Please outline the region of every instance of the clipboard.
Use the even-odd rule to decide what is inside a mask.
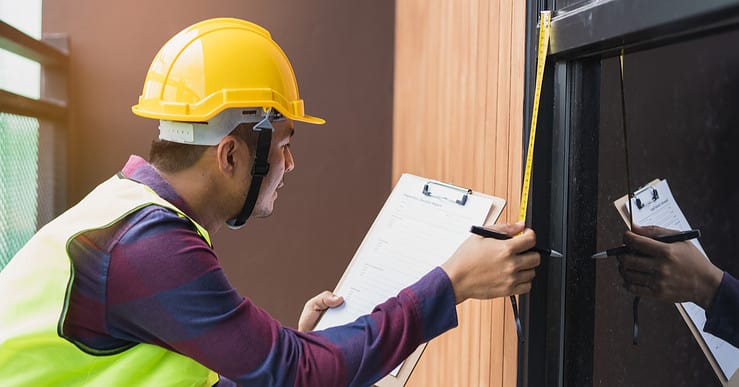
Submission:
[[[708,333],[702,331],[702,326],[705,321],[705,315],[704,310],[691,302],[674,303],[680,314],[693,335],[723,386],[732,387],[739,387],[739,349],[735,348],[730,344]],[[634,192],[632,199],[632,205],[634,224],[641,225],[655,225],[667,228],[686,230],[691,228],[671,192],[666,180],[660,179],[654,179]],[[628,195],[625,195],[613,202],[628,228],[629,220]],[[698,240],[691,241],[702,254],[708,258]],[[650,221],[645,223],[645,219]]]
[[[492,224],[497,220],[505,206],[504,199],[438,181],[409,174],[402,174],[336,286],[334,292],[344,297],[345,301],[340,307],[327,310],[316,325],[316,330],[342,325],[371,312],[375,305],[397,295],[400,290],[414,283],[433,268],[445,262],[469,235],[470,226]],[[426,347],[425,343],[419,346],[400,366],[375,384],[381,387],[404,386]]]

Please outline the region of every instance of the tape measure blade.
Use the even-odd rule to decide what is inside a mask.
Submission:
[[[525,222],[527,213],[534,148],[538,115],[539,103],[547,53],[550,30],[551,11],[542,11],[539,24],[539,33],[537,53],[537,65],[536,80],[528,144],[522,188],[518,222]]]

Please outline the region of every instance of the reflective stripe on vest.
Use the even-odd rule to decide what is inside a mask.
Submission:
[[[182,217],[187,217],[184,213],[157,195],[148,187],[118,175],[101,184],[79,203],[42,228],[14,257],[0,273],[0,382],[3,386],[59,385],[122,386],[140,385],[163,386],[194,386],[213,385],[218,379],[218,375],[190,358],[154,345],[138,344],[115,354],[106,355],[86,353],[57,333],[63,325],[67,299],[74,275],[74,268],[67,254],[68,243],[76,236],[86,231],[108,227],[120,221],[130,214],[146,206],[155,205],[170,209]],[[210,245],[210,239],[205,229],[190,219],[206,242]]]

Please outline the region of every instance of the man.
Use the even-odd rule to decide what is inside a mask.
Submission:
[[[707,320],[703,328],[705,332],[711,333],[739,348],[739,281],[729,273],[723,272],[709,261],[690,241],[667,244],[652,239],[675,232],[655,226],[642,227],[634,226],[634,232],[627,231],[624,236],[624,242],[636,253],[619,258],[619,270],[624,280],[625,287],[635,295],[651,297],[671,303],[684,302],[693,302],[705,310]]]
[[[132,155],[120,173],[100,185],[81,202],[41,229],[0,274],[0,378],[4,385],[227,385],[368,385],[385,375],[422,343],[457,325],[455,305],[469,298],[484,299],[528,292],[540,259],[538,253],[526,252],[535,245],[535,234],[521,225],[500,225],[498,231],[523,235],[504,241],[470,236],[447,262],[355,322],[318,332],[302,332],[285,328],[230,287],[211,246],[209,236],[225,225],[240,229],[249,217],[266,217],[271,213],[284,177],[295,165],[289,145],[296,121],[321,124],[323,119],[305,115],[290,62],[265,29],[251,23],[235,19],[210,19],[186,28],[166,43],[152,63],[134,114],[159,120],[160,138],[152,143],[149,162]],[[322,311],[343,301],[326,291],[308,302],[298,323],[301,330],[311,330]]]

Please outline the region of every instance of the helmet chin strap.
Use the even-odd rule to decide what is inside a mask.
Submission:
[[[274,129],[270,121],[270,111],[267,110],[264,118],[251,129],[259,133],[255,158],[253,167],[251,172],[252,176],[250,187],[243,206],[239,214],[235,217],[226,221],[226,225],[232,229],[239,229],[245,225],[246,221],[251,214],[257,201],[262,183],[263,178],[268,174],[270,166],[268,162],[268,157],[271,145],[272,136]]]

